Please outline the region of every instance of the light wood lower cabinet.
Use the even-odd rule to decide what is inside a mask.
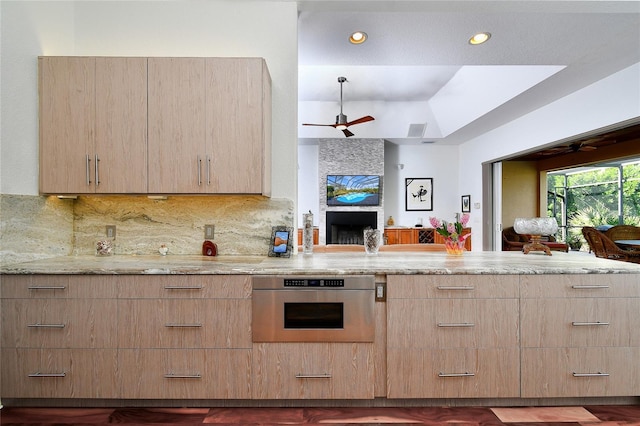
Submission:
[[[2,332],[1,395],[5,398],[204,398],[247,399],[251,397],[251,282],[249,276],[213,275],[187,276],[155,276],[141,275],[119,276],[82,275],[64,276],[16,276],[2,276],[1,322]]]
[[[3,348],[1,352],[2,362],[2,397],[8,398],[118,398],[118,388],[115,378],[115,374],[117,370],[117,351],[113,349],[57,349],[45,348],[37,349],[15,348]]]
[[[640,356],[640,286],[638,286],[638,275],[616,274],[601,275],[561,275],[521,276],[522,382],[522,396],[533,398],[550,397],[621,396],[640,396],[640,370],[636,367]]]
[[[518,286],[518,276],[401,276],[387,276],[387,312],[388,320],[387,343],[387,397],[392,398],[448,398],[519,397],[520,385]]]
[[[260,343],[253,346],[253,399],[374,399],[374,390],[373,343]]]
[[[196,349],[127,349],[118,351],[118,382],[120,386],[120,397],[128,399],[251,399],[251,349],[220,349],[216,350]]]

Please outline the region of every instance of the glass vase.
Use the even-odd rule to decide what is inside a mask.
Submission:
[[[464,253],[465,249],[464,244],[464,240],[458,240],[446,239],[445,242],[445,248],[447,253],[451,255],[461,256]]]

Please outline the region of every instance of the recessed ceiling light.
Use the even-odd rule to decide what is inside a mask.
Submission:
[[[352,33],[349,38],[349,42],[353,44],[360,44],[364,43],[367,39],[367,35],[365,32],[361,31],[357,31],[353,33]]]
[[[476,34],[469,39],[469,43],[473,45],[478,45],[483,43],[490,39],[491,35],[490,33],[486,32],[482,32]]]

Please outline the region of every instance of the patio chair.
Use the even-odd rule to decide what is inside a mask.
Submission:
[[[604,232],[607,237],[613,241],[620,240],[640,240],[640,227],[631,225],[616,225]]]
[[[618,247],[611,239],[601,232],[592,227],[583,227],[582,230],[583,235],[588,243],[590,248],[594,253],[596,257],[615,260],[628,261],[626,262],[640,263],[640,251],[636,251],[624,250]]]

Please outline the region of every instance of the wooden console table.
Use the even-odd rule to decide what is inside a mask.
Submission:
[[[386,227],[384,231],[385,244],[389,245],[400,244],[444,244],[444,238],[432,228],[414,228],[392,227]],[[471,237],[468,237],[465,241],[465,248],[469,251],[471,251]],[[463,228],[463,235],[471,233],[471,228]]]

